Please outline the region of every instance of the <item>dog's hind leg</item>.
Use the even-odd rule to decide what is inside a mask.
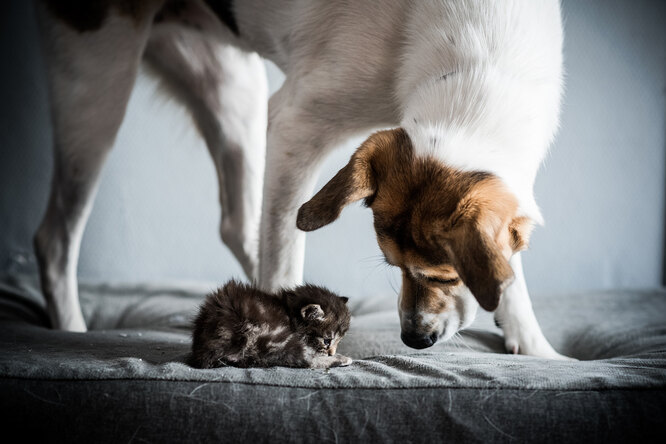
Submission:
[[[109,8],[105,11],[97,2],[94,12],[104,15],[98,22],[88,21],[92,16],[60,7],[58,3],[37,2],[49,82],[54,144],[54,165],[50,196],[44,217],[34,237],[34,245],[39,267],[41,283],[53,328],[74,331],[86,331],[86,326],[79,303],[76,277],[80,243],[95,193],[100,171],[122,121],[152,20],[151,9],[124,11]]]
[[[149,41],[146,53],[146,60],[160,72],[169,87],[188,107],[207,145],[217,172],[221,207],[220,236],[240,263],[249,279],[256,279],[258,264],[258,243],[265,155],[268,90],[264,63],[257,54],[245,52],[194,29],[163,27],[157,26]]]
[[[544,336],[534,314],[524,276],[520,253],[516,253],[511,259],[510,264],[514,272],[515,280],[505,291],[501,298],[500,303],[495,313],[495,320],[502,329],[505,337],[505,347],[509,353],[522,354],[551,359],[571,359],[556,352]]]

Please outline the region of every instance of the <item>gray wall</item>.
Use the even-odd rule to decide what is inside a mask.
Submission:
[[[663,271],[665,166],[666,8],[662,1],[570,1],[564,2],[567,85],[559,136],[538,177],[535,190],[547,224],[534,232],[531,250],[525,254],[527,279],[534,293],[555,293],[617,287],[651,287],[660,285]],[[142,73],[129,105],[127,115],[105,169],[96,203],[83,239],[79,271],[81,277],[129,282],[147,281],[200,280],[220,283],[233,276],[242,276],[241,269],[216,236],[219,218],[215,173],[204,146],[185,111],[177,103],[157,94],[156,82]],[[0,3],[0,79],[0,229],[0,272],[35,270],[30,240],[45,207],[51,172],[50,132],[44,75],[29,1],[12,1]],[[382,266],[368,211],[359,205],[346,209],[338,222],[307,236],[306,279],[354,296],[392,292],[400,286],[397,272]],[[347,160],[360,139],[342,146],[327,162],[319,184],[331,177]],[[280,72],[268,63],[270,87],[273,92],[283,79]]]

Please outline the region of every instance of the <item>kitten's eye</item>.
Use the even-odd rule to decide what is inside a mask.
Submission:
[[[331,339],[329,338],[325,338],[323,341],[325,346],[329,347],[331,343]]]

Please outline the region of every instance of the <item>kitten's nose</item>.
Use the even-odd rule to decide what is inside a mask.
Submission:
[[[331,346],[328,350],[328,354],[329,356],[333,356],[335,354],[337,346]]]

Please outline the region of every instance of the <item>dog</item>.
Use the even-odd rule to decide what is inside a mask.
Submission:
[[[493,312],[504,333],[507,352],[564,360],[545,339],[532,310],[519,252],[527,248],[532,227],[543,222],[533,195],[534,178],[557,130],[563,81],[561,12],[558,0],[480,2],[469,0],[380,1],[370,0],[318,2],[274,0],[36,0],[48,75],[54,133],[54,177],[47,210],[34,238],[42,285],[53,327],[73,331],[86,331],[78,300],[76,270],[81,236],[93,201],[99,173],[121,123],[140,63],[147,62],[176,96],[188,107],[207,145],[218,173],[221,210],[220,234],[249,277],[269,292],[302,281],[305,233],[333,222],[347,204],[362,200],[373,212],[377,240],[387,262],[402,269],[399,309],[402,342],[417,349],[448,339],[472,322],[479,306]],[[345,138],[371,133],[346,164],[313,198],[316,176],[326,155]],[[268,99],[263,57],[272,61],[287,75],[282,87]]]

